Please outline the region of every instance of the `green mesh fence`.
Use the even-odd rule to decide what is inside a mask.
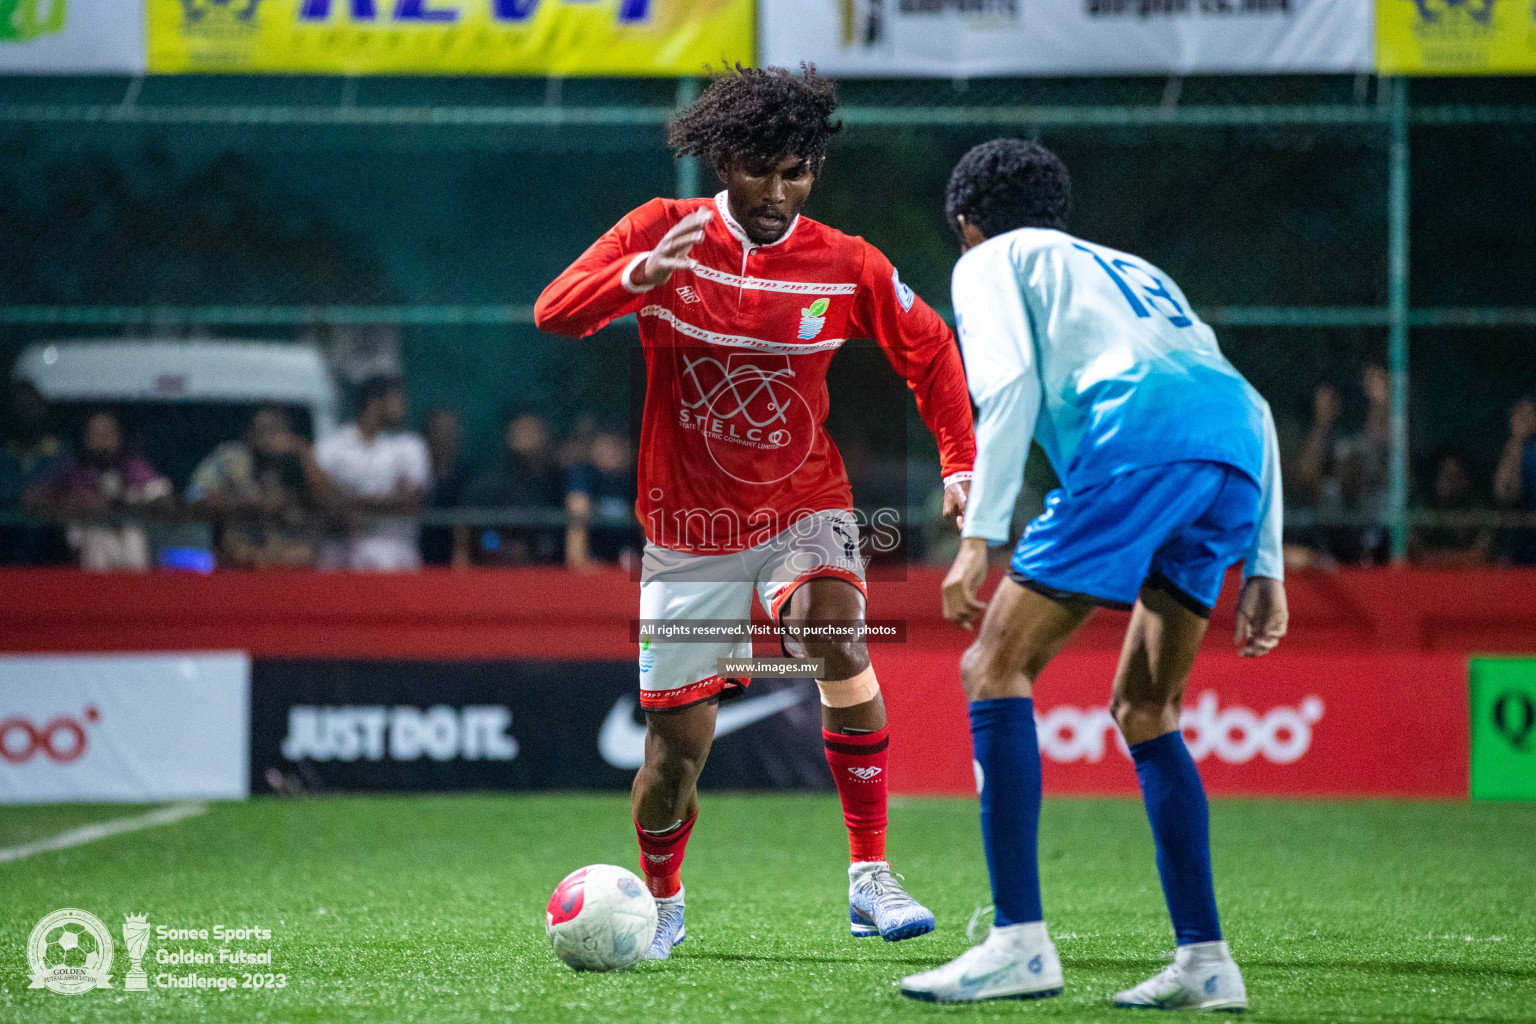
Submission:
[[[417,407],[448,401],[464,411],[472,455],[494,451],[500,414],[510,406],[540,410],[560,424],[627,403],[624,352],[635,332],[624,324],[581,346],[537,334],[530,307],[542,286],[622,213],[653,196],[709,191],[713,173],[664,150],[661,126],[695,81],[208,77],[0,79],[0,359],[40,339],[152,336],[340,340],[398,346]],[[1075,174],[1075,232],[1143,255],[1175,277],[1218,331],[1231,358],[1269,398],[1292,445],[1307,431],[1316,384],[1339,387],[1347,423],[1363,414],[1357,384],[1363,362],[1385,362],[1397,375],[1389,502],[1379,516],[1399,557],[1408,545],[1412,491],[1426,479],[1420,462],[1448,444],[1467,448],[1488,472],[1505,436],[1509,402],[1536,388],[1536,190],[1536,81],[1524,79],[1415,80],[1412,84],[1365,75],[1037,80],[841,82],[845,124],[808,212],[880,245],[921,295],[944,309],[955,248],[939,209],[948,170],[969,145],[1001,133],[1036,137],[1062,154]],[[921,431],[910,430],[915,458],[926,455]]]

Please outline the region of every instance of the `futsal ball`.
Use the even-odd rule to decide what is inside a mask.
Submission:
[[[556,955],[575,971],[620,971],[632,966],[648,951],[657,929],[657,910],[655,900],[637,876],[622,867],[603,864],[580,868],[564,878],[552,893],[546,908],[546,932]]]

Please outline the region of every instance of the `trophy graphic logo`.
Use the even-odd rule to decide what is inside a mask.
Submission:
[[[147,976],[142,964],[150,933],[150,928],[145,914],[126,914],[122,930],[122,934],[130,959],[130,968],[124,976],[124,991],[148,991]]]

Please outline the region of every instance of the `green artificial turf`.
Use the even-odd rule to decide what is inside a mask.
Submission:
[[[848,935],[844,837],[833,797],[708,795],[686,859],[689,938],[671,960],[612,975],[575,974],[554,959],[543,936],[543,904],[563,874],[589,862],[633,863],[637,855],[623,798],[567,795],[269,800],[217,805],[198,818],[0,865],[0,1021],[540,1022],[743,1022],[911,1020],[1143,1020],[1107,1006],[1110,994],[1160,969],[1172,944],[1140,804],[1132,801],[1048,801],[1041,830],[1045,907],[1067,973],[1065,995],[1039,1002],[940,1008],[901,999],[894,984],[902,975],[936,966],[966,948],[965,922],[988,899],[974,800],[905,800],[892,808],[891,855],[910,887],[939,917],[938,933],[894,945]],[[1536,1020],[1536,805],[1219,801],[1211,809],[1218,893],[1228,939],[1244,969],[1255,1022],[1527,1022]],[[289,983],[281,990],[123,992],[127,957],[118,931],[127,912],[148,913],[151,924],[271,928],[274,961]],[[69,996],[29,988],[23,947],[36,921],[59,907],[80,907],[103,919],[118,938],[112,990]],[[35,837],[38,822],[73,825],[131,809],[0,809],[0,835]],[[234,969],[158,967],[148,962],[152,983],[159,970],[237,975]],[[212,951],[214,942],[169,944]]]

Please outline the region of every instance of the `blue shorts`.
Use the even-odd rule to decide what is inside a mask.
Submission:
[[[1045,511],[1027,526],[1012,557],[1010,579],[1055,599],[1084,599],[1109,607],[1129,609],[1144,586],[1164,590],[1195,614],[1208,616],[1218,597],[1226,569],[1244,557],[1253,542],[1262,494],[1254,480],[1233,467],[1207,461],[1186,461],[1128,471],[1072,495],[1058,489],[1047,495]]]

